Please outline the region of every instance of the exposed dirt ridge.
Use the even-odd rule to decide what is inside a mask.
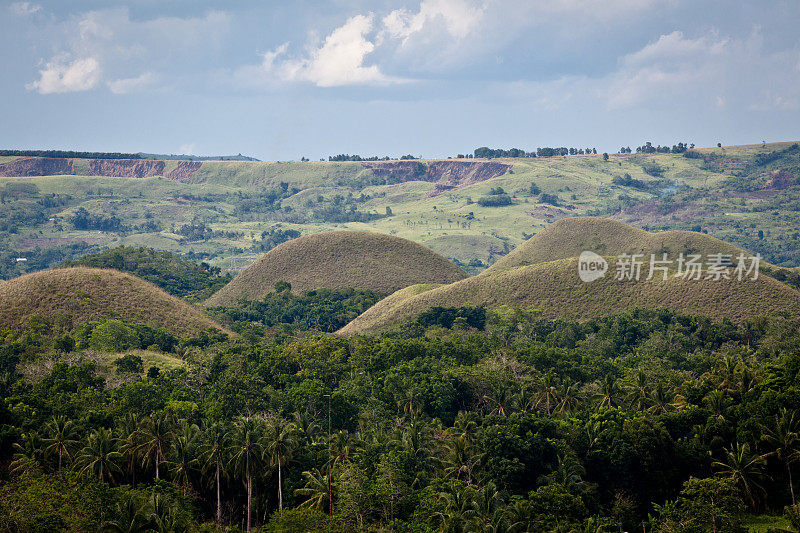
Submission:
[[[400,183],[408,181],[427,181],[436,183],[436,189],[431,194],[435,195],[447,190],[476,183],[500,176],[508,172],[512,165],[506,163],[483,161],[455,161],[451,160],[431,161],[426,164],[416,160],[402,160],[404,161],[380,162],[366,162],[362,165],[371,170],[375,176],[384,178],[387,183]]]
[[[179,161],[175,168],[165,173],[166,161],[160,160],[116,159],[88,159],[87,164],[88,176],[123,177],[142,178],[156,176],[163,176],[171,180],[177,181],[188,180],[196,171],[200,169],[203,163],[199,161]],[[59,175],[74,175],[74,159],[60,158],[29,157],[20,159],[0,165],[0,177],[25,177]]]
[[[166,161],[157,160],[117,159],[118,160],[104,159],[92,159],[88,161],[88,175],[93,176],[124,177],[129,177],[140,178],[163,175]]]
[[[167,173],[165,177],[174,181],[179,181],[188,180],[196,171],[200,169],[203,163],[199,161],[180,161],[177,166],[177,167]]]
[[[54,175],[73,174],[73,159],[61,158],[51,158],[31,157],[29,158],[24,158],[0,165],[0,176],[9,177],[24,177]]]

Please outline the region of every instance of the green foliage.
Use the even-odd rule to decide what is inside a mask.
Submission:
[[[124,351],[138,346],[139,342],[139,338],[134,328],[119,320],[109,319],[98,324],[92,329],[88,343],[91,348],[102,351]]]
[[[487,196],[482,197],[477,200],[478,205],[482,207],[499,207],[511,205],[513,203],[511,198],[508,194],[502,193],[494,193]]]
[[[114,361],[114,363],[117,368],[117,372],[122,373],[134,373],[141,374],[144,370],[143,362],[142,358],[134,354],[127,354],[122,357]]]
[[[211,530],[219,505],[221,526],[240,526],[249,506],[252,526],[272,531],[326,530],[333,497],[333,531],[396,529],[402,531],[474,530],[635,530],[644,526],[655,531],[738,531],[743,512],[776,514],[791,506],[790,474],[796,474],[796,413],[800,412],[800,358],[794,348],[800,340],[800,318],[775,317],[737,325],[662,311],[639,311],[583,322],[546,320],[536,313],[507,310],[491,314],[483,330],[453,331],[417,324],[419,335],[342,338],[326,335],[246,339],[193,347],[198,361],[108,387],[92,363],[57,363],[34,383],[24,380],[16,370],[35,337],[0,347],[0,426],[0,518],[22,530],[28,515],[50,529],[146,528]],[[79,338],[90,340],[97,323],[86,326]],[[140,365],[134,356],[119,365]]]
[[[454,326],[470,327],[480,330],[484,329],[486,322],[486,307],[467,307],[453,308],[435,307],[417,316],[416,320],[420,325],[426,328],[437,325],[448,329]]]
[[[231,324],[235,330],[244,333],[243,329],[248,323],[256,322],[268,327],[287,325],[303,330],[312,330],[330,332],[337,331],[382,298],[373,291],[349,289],[340,290],[322,289],[306,291],[298,295],[291,292],[291,283],[280,281],[275,284],[275,291],[266,295],[263,300],[248,302],[238,307],[212,308],[211,312],[217,319]]]
[[[203,300],[230,281],[230,275],[220,276],[220,269],[204,263],[199,264],[168,252],[157,251],[149,248],[137,248],[122,246],[95,254],[85,256],[77,260],[66,262],[64,266],[86,266],[100,268],[111,268],[131,273],[160,287],[173,295],[193,300]]]

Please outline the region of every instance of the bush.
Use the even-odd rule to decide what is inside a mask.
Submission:
[[[540,196],[539,203],[547,204],[555,206],[559,206],[559,199],[557,195],[548,193],[544,193]]]
[[[110,319],[99,324],[92,329],[89,341],[89,346],[97,350],[110,352],[126,350],[139,347],[139,337],[135,329],[121,321],[114,319]]]
[[[495,194],[478,199],[477,204],[483,207],[498,207],[503,206],[512,205],[512,201],[509,195],[504,193],[499,194]]]
[[[144,370],[142,357],[132,354],[126,354],[126,355],[114,361],[117,373],[134,373],[141,374]]]

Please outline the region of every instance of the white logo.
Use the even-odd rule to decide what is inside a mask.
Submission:
[[[578,266],[578,272],[580,279],[584,282],[591,282],[603,277],[608,269],[608,263],[603,257],[591,251],[584,251],[579,255]]]

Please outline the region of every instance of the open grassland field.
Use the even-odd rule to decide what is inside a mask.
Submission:
[[[293,290],[298,293],[320,288],[337,289],[353,288],[371,290],[380,294],[389,294],[404,287],[421,283],[451,283],[465,278],[468,274],[445,258],[418,244],[408,240],[377,233],[350,231],[334,231],[310,235],[281,244],[266,254],[239,274],[233,281],[214,294],[206,303],[210,306],[231,306],[242,300],[259,300],[274,290],[276,282],[283,281],[290,283]]]
[[[39,158],[2,158],[0,176],[0,277],[6,279],[89,253],[122,244],[172,251],[237,273],[278,244],[293,237],[333,229],[367,230],[398,236],[426,245],[474,274],[482,271],[548,225],[562,218],[586,215],[610,217],[649,230],[700,230],[762,256],[772,263],[785,266],[800,266],[800,184],[800,151],[791,143],[701,149],[684,154],[610,154],[608,162],[600,155],[557,156],[548,158],[480,160],[476,159],[373,162],[128,161],[58,160]]]
[[[119,319],[129,323],[139,323],[165,330],[179,337],[187,337],[214,329],[223,330],[220,326],[198,310],[176,297],[170,295],[154,285],[129,274],[112,270],[83,267],[72,267],[32,273],[0,284],[0,328],[17,331],[43,324],[69,331],[78,325],[91,320],[108,319]]]

